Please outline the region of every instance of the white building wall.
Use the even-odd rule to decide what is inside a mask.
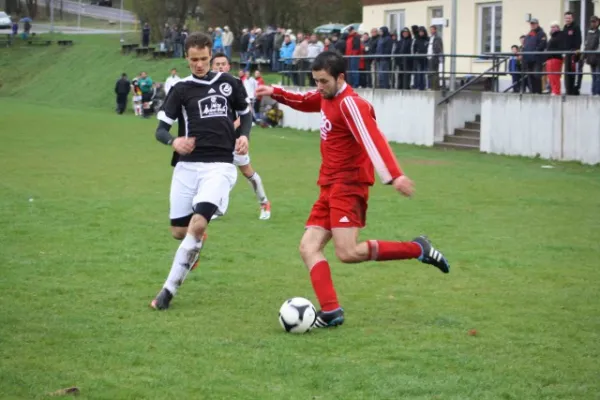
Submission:
[[[481,151],[495,154],[516,155],[558,160],[574,160],[589,164],[600,163],[600,99],[586,96],[565,98],[542,95],[526,95],[495,93],[460,93],[446,105],[436,105],[441,98],[438,92],[367,90],[358,89],[358,93],[373,104],[381,130],[391,142],[431,146],[442,139],[444,134],[452,134],[455,128],[462,128],[465,122],[473,120],[476,114],[481,114]],[[305,114],[281,105],[284,114],[283,126],[298,129],[318,130],[320,125],[320,113]],[[481,108],[477,106],[476,99],[481,96]]]
[[[522,96],[510,94],[484,93],[482,99],[481,151],[498,154],[529,156],[539,156],[546,159],[580,161],[587,164],[600,163],[600,99],[588,97],[556,97],[540,95],[528,95]]]

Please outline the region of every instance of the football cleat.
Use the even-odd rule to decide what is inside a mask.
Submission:
[[[323,311],[321,310],[317,312],[317,316],[314,325],[315,328],[327,328],[339,326],[344,323],[344,311],[341,307],[337,309],[332,311]]]
[[[173,297],[172,293],[167,289],[163,288],[159,293],[152,301],[150,304],[150,307],[156,310],[164,310],[168,309],[170,302]]]
[[[261,220],[266,220],[270,219],[271,215],[271,206],[270,202],[265,202],[267,203],[261,204],[261,210],[259,218]]]
[[[421,246],[422,250],[422,254],[418,259],[423,263],[432,265],[438,268],[444,273],[450,273],[450,265],[442,253],[434,248],[431,242],[427,238],[426,236],[419,236],[412,241]]]

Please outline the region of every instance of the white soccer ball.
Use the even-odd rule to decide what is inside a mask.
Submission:
[[[305,333],[311,330],[316,320],[316,310],[313,304],[308,299],[300,297],[295,297],[289,299],[284,302],[279,311],[279,322],[285,331],[291,333]]]

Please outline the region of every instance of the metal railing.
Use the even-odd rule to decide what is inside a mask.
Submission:
[[[347,69],[346,80],[355,86],[364,86],[360,83],[366,83],[366,87],[373,88],[396,89],[439,90],[443,92],[444,98],[439,104],[446,102],[458,93],[480,83],[487,85],[486,90],[500,92],[499,78],[507,76],[520,75],[517,81],[502,92],[506,92],[519,84],[522,94],[531,81],[549,75],[574,75],[580,78],[584,76],[598,76],[600,72],[583,71],[584,58],[589,55],[597,55],[600,59],[600,51],[544,51],[536,52],[470,54],[394,54],[389,56],[371,55],[343,56],[348,60],[348,67],[357,68],[356,64],[364,63],[365,69]],[[306,86],[306,81],[312,83],[310,66],[314,58],[278,58],[283,85]],[[468,59],[483,63],[489,62],[493,65],[482,72],[464,71],[447,71],[445,59]],[[574,71],[566,70],[564,64],[560,72],[550,72],[543,70],[548,57],[560,55],[561,59],[570,61],[576,58],[578,66]],[[446,84],[451,76],[462,79],[458,88],[449,88]],[[520,57],[521,69],[510,71],[509,66],[513,57]],[[359,84],[355,85],[358,78]]]

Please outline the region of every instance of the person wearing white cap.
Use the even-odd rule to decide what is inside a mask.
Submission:
[[[222,35],[222,41],[224,49],[225,54],[227,55],[228,59],[231,59],[232,45],[234,38],[233,33],[228,26],[224,26],[224,31]]]

